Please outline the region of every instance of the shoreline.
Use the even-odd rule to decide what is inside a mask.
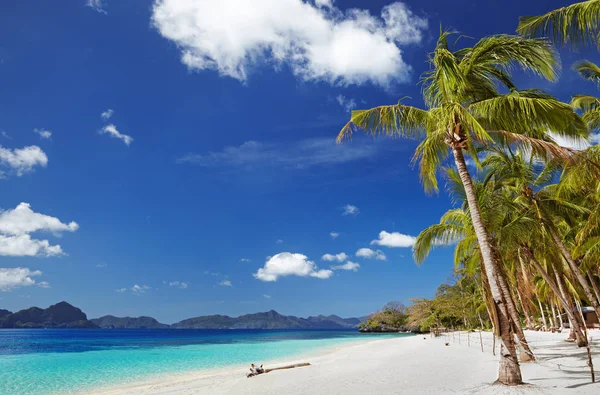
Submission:
[[[125,383],[110,384],[105,386],[87,388],[74,393],[81,395],[101,395],[134,394],[143,389],[167,383],[171,384],[175,382],[179,384],[195,380],[200,380],[214,378],[220,378],[224,376],[242,377],[246,379],[245,375],[249,368],[251,363],[263,364],[269,367],[274,367],[303,362],[311,362],[306,359],[315,360],[345,349],[350,348],[360,345],[383,341],[396,338],[410,337],[409,334],[398,334],[402,336],[392,337],[388,334],[382,333],[382,338],[378,339],[374,338],[364,339],[356,338],[340,344],[328,345],[318,347],[296,355],[292,355],[287,358],[262,361],[249,361],[243,364],[232,364],[214,368],[198,369],[190,371],[158,374],[151,375],[143,379]],[[54,395],[60,395],[60,392]]]
[[[600,392],[600,383],[591,384],[589,368],[585,367],[585,349],[579,349],[571,343],[564,342],[567,333],[527,332],[527,336],[539,362],[521,364],[525,385],[514,387],[492,385],[497,376],[497,356],[493,356],[489,345],[481,352],[478,332],[474,334],[477,340],[468,345],[464,341],[459,345],[460,334],[455,333],[455,341],[450,336],[434,338],[427,335],[404,336],[353,342],[278,361],[269,361],[266,367],[273,367],[291,363],[310,362],[311,366],[273,372],[248,379],[244,376],[248,366],[230,366],[213,370],[175,375],[168,375],[148,381],[88,390],[87,394],[108,395],[205,394],[263,394],[267,395],[286,394],[361,394],[365,393],[388,394],[444,394],[448,393],[485,394],[595,394]],[[592,331],[594,361],[597,373],[600,378],[600,331]],[[491,332],[482,332],[484,343],[490,345],[492,339]]]

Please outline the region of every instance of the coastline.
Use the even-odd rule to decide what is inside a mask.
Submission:
[[[388,333],[382,333],[379,339],[371,337],[367,339],[356,338],[350,339],[342,343],[322,346],[284,358],[251,361],[241,364],[232,364],[213,368],[199,369],[183,372],[155,374],[143,379],[125,383],[110,384],[105,386],[87,388],[74,393],[81,395],[113,395],[147,393],[139,391],[157,388],[165,385],[171,386],[176,382],[178,386],[195,380],[213,379],[218,380],[226,379],[231,380],[242,378],[246,379],[246,374],[251,363],[263,364],[269,367],[277,367],[302,362],[310,362],[345,349],[365,344],[384,341],[393,337]],[[400,334],[396,338],[407,337],[407,334]],[[147,392],[151,393],[163,393],[161,392]]]
[[[528,332],[528,337],[539,362],[521,364],[526,385],[515,387],[505,387],[492,384],[497,375],[497,356],[493,356],[490,348],[481,351],[477,333],[470,346],[445,338],[433,338],[428,335],[419,335],[361,341],[353,344],[346,344],[327,350],[321,349],[310,355],[269,362],[266,366],[270,367],[308,361],[312,366],[274,372],[248,379],[244,376],[248,366],[231,366],[214,370],[178,375],[115,387],[94,389],[85,393],[98,395],[213,394],[303,394],[307,393],[324,394],[360,394],[365,393],[388,394],[443,394],[447,393],[488,394],[594,394],[600,392],[600,383],[590,384],[589,370],[583,361],[584,350],[564,341],[565,333]],[[600,365],[600,356],[597,351],[600,344],[600,331],[592,331],[594,359],[597,372]],[[484,343],[491,344],[491,333],[483,333]]]

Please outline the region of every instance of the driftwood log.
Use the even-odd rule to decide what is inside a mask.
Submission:
[[[263,365],[257,366],[253,364],[251,366],[249,371],[246,375],[248,378],[259,375],[264,373],[268,373],[277,370],[283,370],[301,367],[309,366],[312,364],[308,363],[297,363],[299,364],[288,365],[269,369],[265,369],[264,370]]]

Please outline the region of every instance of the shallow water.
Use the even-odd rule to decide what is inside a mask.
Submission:
[[[0,334],[0,394],[38,394],[71,393],[83,391],[87,388],[113,385],[142,380],[165,373],[181,373],[247,363],[280,359],[312,352],[324,347],[330,347],[353,341],[368,340],[384,336],[402,336],[398,335],[375,335],[361,334],[356,331],[283,331],[251,330],[144,330],[100,330],[82,329],[64,330],[22,329],[17,330],[1,329]]]

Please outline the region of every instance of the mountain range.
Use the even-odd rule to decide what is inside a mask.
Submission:
[[[267,312],[248,314],[237,317],[233,317],[218,315],[203,316],[187,319],[171,325],[172,328],[185,329],[349,329],[358,327],[361,321],[357,318],[350,318],[344,319],[335,315],[303,318],[282,315],[272,310]]]
[[[7,310],[0,310],[0,328],[98,328],[95,324],[88,320],[86,314],[79,309],[66,302],[61,302],[44,309],[33,307],[13,313]]]
[[[66,302],[61,302],[44,309],[33,307],[13,313],[7,310],[0,309],[0,328],[95,328],[118,329],[165,329],[169,328],[178,329],[352,329],[358,327],[365,318],[344,318],[334,315],[325,316],[321,315],[304,318],[283,315],[273,310],[236,317],[217,315],[201,316],[187,319],[171,325],[161,323],[151,317],[117,317],[110,315],[88,320],[86,314],[79,309]]]

